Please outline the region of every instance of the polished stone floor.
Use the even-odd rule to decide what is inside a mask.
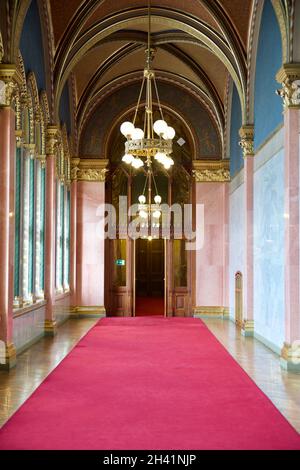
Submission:
[[[289,373],[280,369],[278,356],[258,341],[251,338],[244,338],[234,324],[230,321],[209,319],[204,321],[211,331],[256,383],[263,392],[272,400],[275,405],[300,433],[300,375]],[[0,371],[0,426],[13,414],[40,384],[44,379],[62,360],[89,329],[96,323],[97,319],[86,318],[88,319],[70,320],[59,328],[56,338],[44,338],[19,356],[17,367],[9,372]]]

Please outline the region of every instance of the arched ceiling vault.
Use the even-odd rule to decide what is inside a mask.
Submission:
[[[152,18],[152,23],[155,28],[161,31],[180,31],[186,33],[186,35],[203,44],[223,63],[230,73],[236,84],[239,92],[243,110],[245,99],[246,66],[241,57],[233,52],[234,48],[233,45],[228,45],[225,39],[221,35],[206,24],[198,20],[183,13],[175,12],[171,10],[153,9]],[[57,102],[66,79],[74,68],[85,56],[94,47],[102,40],[108,38],[113,34],[124,30],[133,29],[138,24],[141,29],[147,25],[147,18],[145,8],[132,9],[121,12],[100,21],[91,27],[79,37],[73,45],[68,54],[61,63],[56,57],[56,94]]]

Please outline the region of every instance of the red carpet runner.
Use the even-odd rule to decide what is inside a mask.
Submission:
[[[178,318],[143,317],[106,319],[101,320],[73,350],[0,431],[0,449],[195,449],[300,449],[300,437],[209,331],[203,323],[196,319]]]
[[[162,297],[137,297],[136,300],[136,313],[135,311],[136,316],[151,316],[158,315],[163,316],[164,314],[164,298]]]

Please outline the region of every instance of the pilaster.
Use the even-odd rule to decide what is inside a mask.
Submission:
[[[15,94],[18,93],[18,86],[20,79],[15,65],[0,64],[0,71],[0,179],[0,252],[1,267],[0,278],[0,369],[11,369],[16,363],[16,351],[13,341],[13,305],[14,295],[13,288],[14,254],[15,199],[15,159],[16,147],[15,124],[15,113],[13,109],[13,102]]]
[[[254,298],[253,269],[253,233],[254,211],[254,195],[253,191],[254,179],[254,125],[246,125],[241,128],[239,133],[241,138],[240,145],[242,147],[244,160],[244,203],[245,225],[244,251],[245,255],[243,295],[243,319],[241,327],[241,333],[245,336],[253,336],[254,332],[254,317],[253,302]]]
[[[285,369],[300,373],[300,297],[299,284],[300,280],[299,265],[299,238],[300,234],[299,229],[299,141],[300,126],[299,124],[300,110],[300,63],[294,64],[284,64],[276,76],[277,80],[283,87],[277,92],[283,98],[285,139],[284,140],[284,156],[285,206],[285,340],[281,354],[281,366]]]
[[[48,126],[46,134],[46,193],[45,236],[45,300],[47,301],[46,308],[46,315],[44,329],[46,335],[54,336],[57,330],[57,326],[55,316],[55,240],[55,228],[56,188],[56,155],[60,132],[58,126]]]

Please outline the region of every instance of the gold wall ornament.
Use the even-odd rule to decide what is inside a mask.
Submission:
[[[60,138],[60,131],[59,127],[55,126],[47,126],[46,135],[46,152],[47,156],[53,156],[56,154],[57,148],[58,143]]]
[[[105,182],[106,178],[108,160],[102,159],[85,159],[73,158],[71,162],[71,180],[74,181],[100,182]]]
[[[0,106],[9,107],[12,105],[13,99],[18,90],[18,88],[22,80],[21,74],[17,69],[15,65],[9,64],[0,64]]]
[[[107,169],[79,169],[77,173],[77,180],[80,181],[88,181],[93,182],[91,181],[103,182],[105,181]]]
[[[244,158],[248,156],[254,156],[254,126],[252,125],[248,125],[242,127],[239,132],[240,138],[241,136],[241,140],[239,143],[243,151],[243,154]]]
[[[197,160],[192,163],[194,168],[192,172],[195,179],[197,183],[202,182],[230,182],[229,160],[214,161],[210,160]]]
[[[284,64],[277,74],[276,79],[283,87],[275,92],[283,99],[283,103],[284,109],[291,108],[300,108],[300,63],[291,63],[287,64]]]

